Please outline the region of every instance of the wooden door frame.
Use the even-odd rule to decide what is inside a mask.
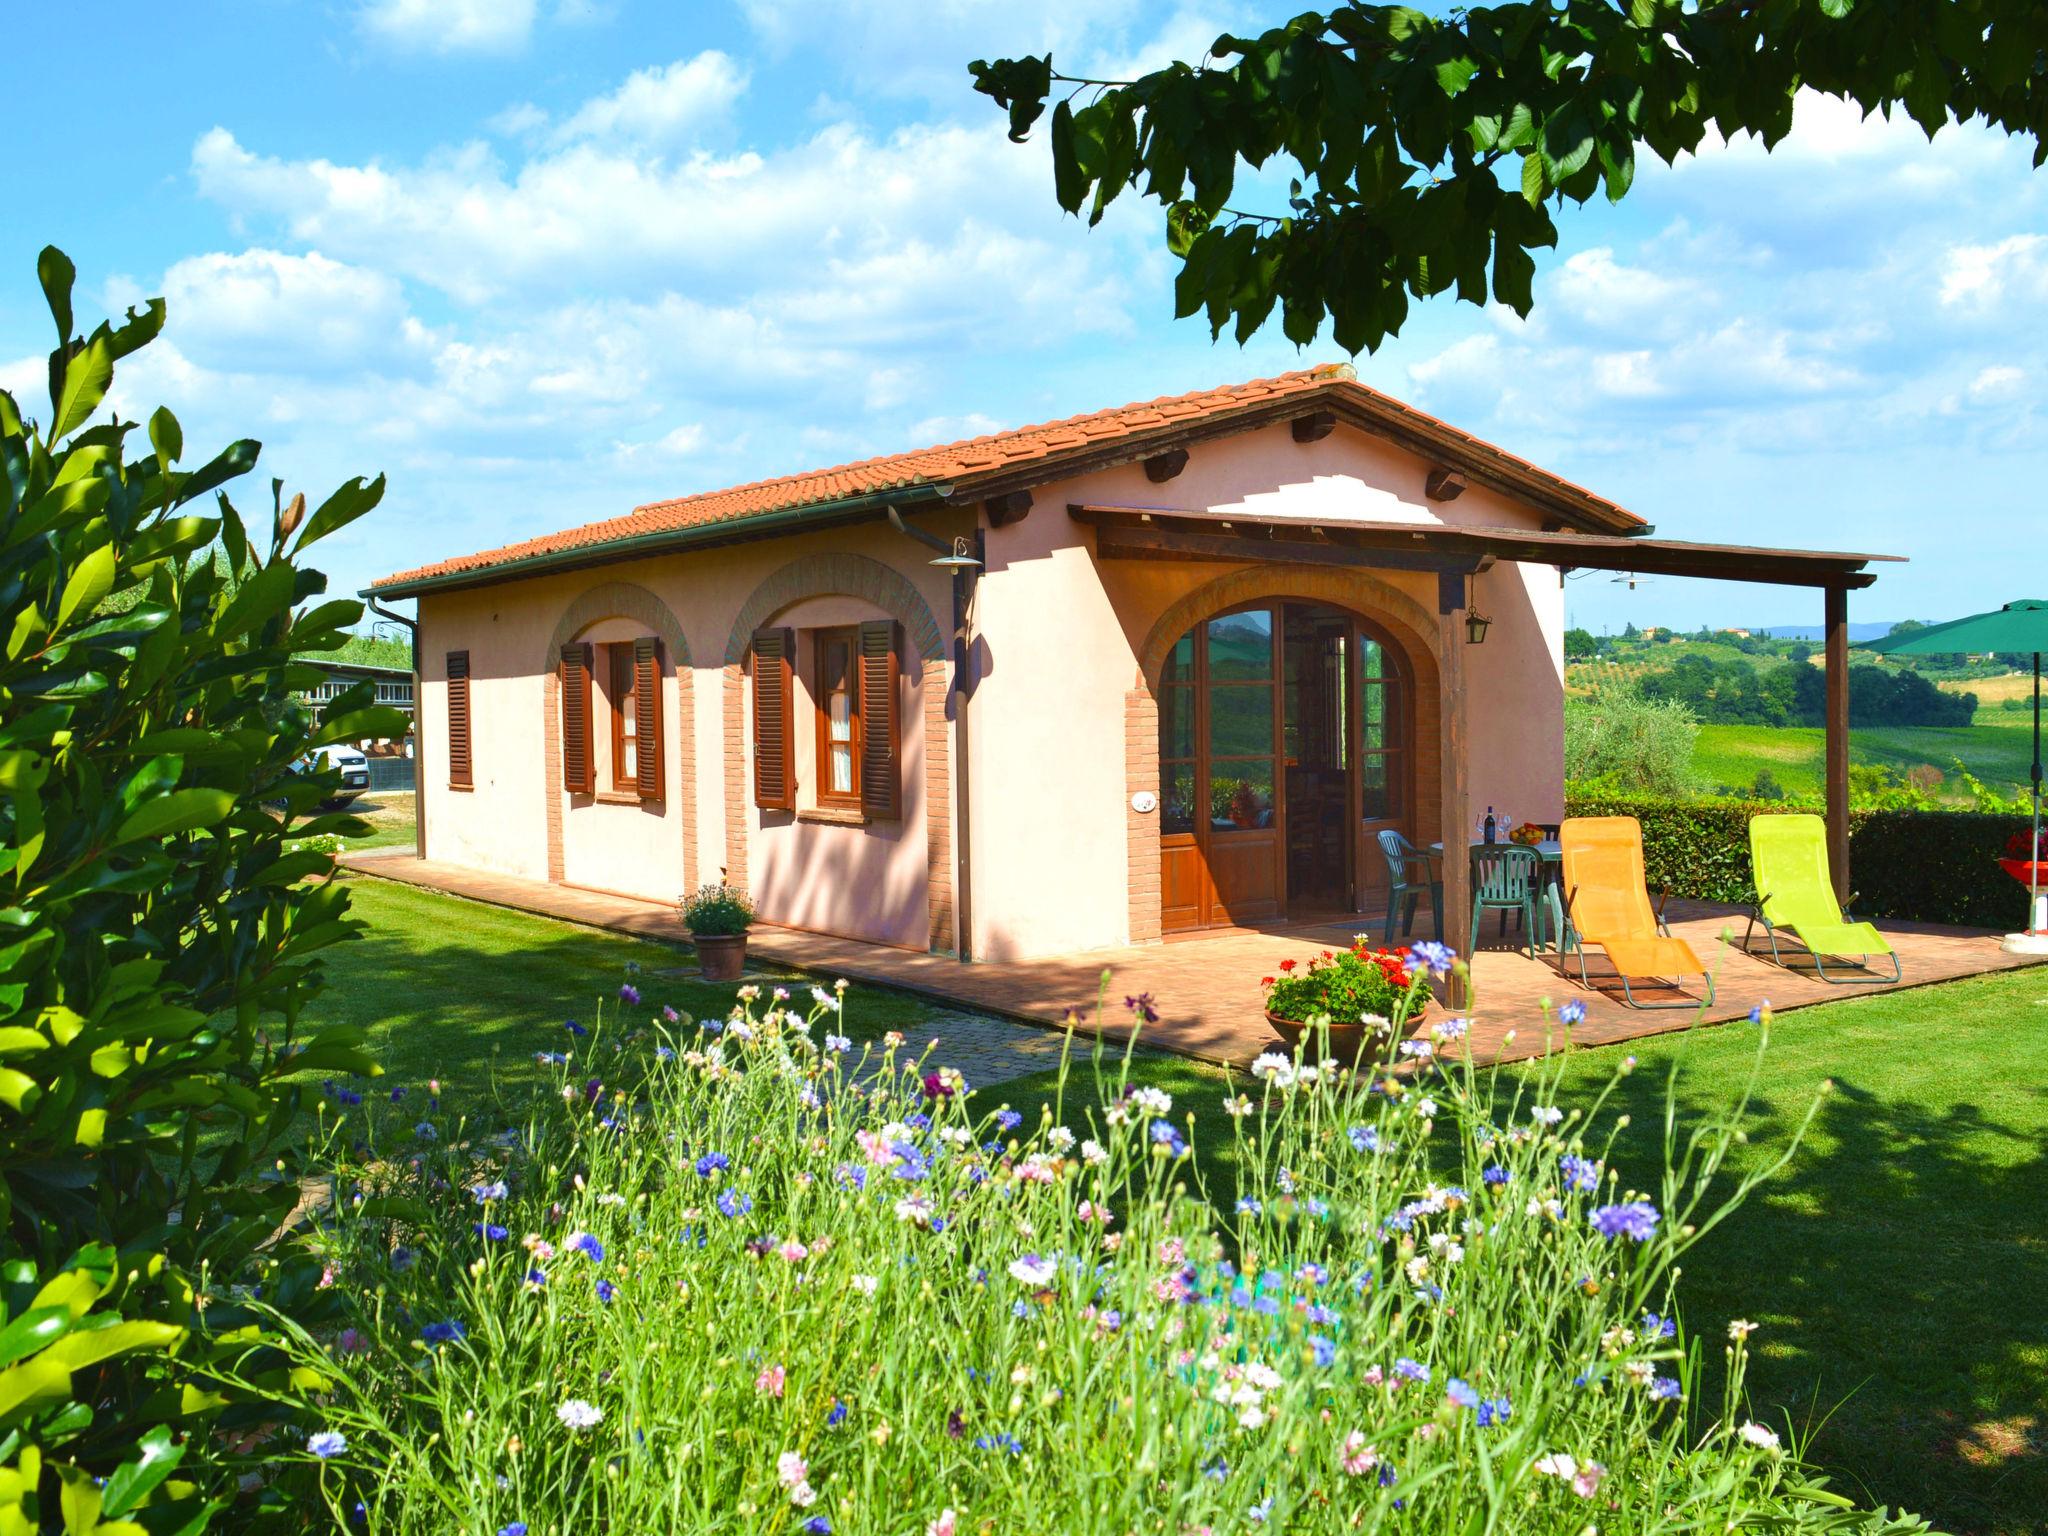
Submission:
[[[1272,739],[1275,900],[1282,921],[1292,916],[1287,864],[1287,809],[1285,741],[1285,672],[1286,606],[1293,604],[1343,615],[1350,626],[1346,674],[1346,813],[1351,832],[1347,848],[1347,877],[1352,911],[1361,911],[1370,856],[1363,816],[1363,683],[1361,635],[1377,642],[1392,664],[1389,677],[1398,694],[1386,721],[1395,734],[1397,814],[1375,827],[1393,826],[1414,838],[1418,813],[1416,669],[1407,648],[1390,625],[1351,606],[1321,597],[1275,594],[1226,605],[1191,621],[1172,641],[1153,689],[1163,723],[1167,665],[1180,639],[1232,614],[1263,610],[1272,614]],[[1214,881],[1208,872],[1209,844],[1206,810],[1210,769],[1208,648],[1205,633],[1196,641],[1190,685],[1197,805],[1189,832],[1160,832],[1158,842],[1162,869],[1168,852],[1193,847],[1200,852],[1204,870],[1203,913],[1214,912]],[[1166,882],[1162,877],[1156,900],[1160,909],[1160,932],[1179,934],[1233,926],[1227,923],[1202,922],[1169,930],[1165,921]]]

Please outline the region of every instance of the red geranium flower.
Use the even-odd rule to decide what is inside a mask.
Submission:
[[[1279,963],[1278,968],[1282,973],[1291,973],[1296,967],[1297,962],[1294,959],[1290,958]]]

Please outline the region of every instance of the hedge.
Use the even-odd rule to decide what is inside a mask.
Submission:
[[[2030,826],[2026,817],[2007,814],[1851,809],[1850,865],[1855,914],[2011,930],[2024,918],[2024,895],[1995,862],[2011,835]],[[1727,799],[1671,800],[1601,794],[1567,794],[1568,815],[1630,815],[1643,824],[1647,878],[1651,888],[1690,898],[1745,905],[1754,900],[1747,825],[1756,814],[1783,814],[1792,809],[1781,803]]]

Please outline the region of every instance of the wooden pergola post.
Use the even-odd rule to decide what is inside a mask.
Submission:
[[[1849,748],[1847,588],[1832,584],[1824,589],[1825,677],[1826,681],[1825,732],[1826,827],[1830,864],[1838,901],[1846,907],[1851,894],[1849,860]]]
[[[1464,623],[1466,576],[1462,570],[1438,572],[1438,624],[1440,687],[1440,834],[1443,848],[1444,928],[1441,940],[1463,954],[1471,908],[1470,869],[1468,850],[1470,821]],[[1445,1000],[1452,1007],[1467,1006],[1466,988],[1453,977]]]

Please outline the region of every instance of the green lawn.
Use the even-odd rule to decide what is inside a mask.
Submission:
[[[1826,1078],[1836,1084],[1794,1164],[1687,1257],[1681,1291],[1684,1316],[1716,1363],[1726,1322],[1737,1315],[1758,1321],[1750,1383],[1757,1416],[1817,1429],[1812,1455],[1844,1486],[1870,1501],[1905,1505],[1966,1536],[2037,1536],[2048,1529],[2048,968],[1833,1004],[1785,1015],[1775,1025],[1749,1155],[1761,1159],[1782,1143]],[[1622,1089],[1633,1123],[1616,1149],[1619,1167],[1647,1172],[1655,1165],[1667,1074],[1678,1067],[1680,1120],[1733,1099],[1754,1055],[1755,1029],[1742,1024],[1638,1043],[1639,1067]],[[1190,1062],[1146,1060],[1133,1076],[1166,1088],[1198,1116],[1198,1143],[1228,1146],[1221,1074]],[[1619,1051],[1583,1051],[1571,1062],[1570,1090],[1587,1096],[1614,1071]],[[1044,1074],[988,1090],[1033,1115],[1055,1084]],[[1231,1198],[1228,1169],[1211,1176],[1211,1198]]]
[[[347,839],[348,848],[355,850],[386,847],[412,847],[415,843],[415,795],[411,792],[390,792],[378,791],[363,795],[348,808],[351,813],[368,824],[371,830],[367,836]]]
[[[348,876],[354,914],[368,924],[363,938],[328,951],[327,988],[315,1006],[319,1023],[361,1023],[387,1074],[380,1086],[414,1085],[436,1077],[458,1101],[488,1096],[496,1064],[499,1081],[519,1089],[539,1050],[563,1050],[571,1039],[565,1020],[592,1021],[600,1004],[612,1018],[628,963],[638,963],[643,1005],[634,1015],[643,1024],[664,1003],[696,1016],[723,1015],[735,1002],[735,988],[664,976],[660,972],[689,963],[688,949],[622,937],[368,877]],[[913,1032],[930,1014],[926,1005],[903,994],[863,991],[847,1006],[844,1032],[859,1041],[895,1028]],[[811,980],[789,982],[800,1001]]]
[[[1901,771],[1926,763],[1951,776],[1955,759],[1987,783],[2011,793],[2027,783],[2031,758],[2031,717],[2021,712],[1980,709],[1972,726],[1961,728],[1876,728],[1851,730],[1851,762],[1888,766]],[[1748,788],[1760,768],[1767,768],[1788,793],[1817,795],[1822,791],[1824,743],[1820,728],[1743,725],[1702,725],[1692,761],[1697,774],[1709,784]]]

